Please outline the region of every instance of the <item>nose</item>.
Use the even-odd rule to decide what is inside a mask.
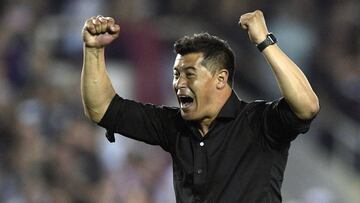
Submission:
[[[187,82],[186,78],[181,75],[177,78],[174,78],[173,83],[174,88],[177,89],[183,88],[186,87],[187,83]]]

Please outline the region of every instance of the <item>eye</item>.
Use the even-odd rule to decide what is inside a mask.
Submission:
[[[179,77],[179,72],[175,71],[173,74],[173,77],[176,79],[180,78]]]
[[[191,72],[187,72],[186,75],[187,78],[194,78],[195,76],[195,74]]]

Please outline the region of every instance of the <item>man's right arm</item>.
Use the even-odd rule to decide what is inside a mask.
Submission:
[[[84,44],[84,56],[83,67],[81,75],[81,93],[85,114],[93,121],[97,123],[101,120],[115,94],[115,91],[112,85],[106,70],[104,53],[105,46],[109,44],[118,37],[120,29],[119,25],[115,24],[114,19],[108,17],[96,16],[98,17],[93,17],[87,20],[84,26],[82,33]]]
[[[148,104],[144,104],[122,98],[116,94],[106,70],[104,54],[104,47],[109,44],[118,37],[121,28],[116,24],[112,18],[106,18],[101,16],[93,17],[86,21],[83,29],[84,53],[84,59],[81,77],[81,92],[83,104],[86,115],[100,126],[104,127],[109,133],[118,133],[124,136],[150,144],[160,146],[167,151],[171,151],[176,134],[173,130],[177,127],[179,120],[179,116],[178,109]]]

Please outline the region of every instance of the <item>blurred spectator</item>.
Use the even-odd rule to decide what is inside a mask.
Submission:
[[[206,31],[220,36],[228,40],[237,54],[236,89],[247,99],[267,99],[279,94],[273,76],[254,46],[248,41],[247,36],[236,24],[240,14],[262,8],[269,23],[269,29],[278,36],[279,44],[304,69],[320,96],[320,101],[326,112],[317,118],[317,126],[312,131],[316,146],[327,152],[323,158],[329,161],[339,159],[357,172],[355,179],[360,177],[360,150],[359,146],[360,98],[358,92],[360,84],[360,0],[333,1],[312,0],[298,1],[274,1],[270,4],[259,0],[247,1],[226,0],[222,1],[168,0],[101,1],[89,0],[32,1],[8,0],[0,5],[1,14],[0,53],[0,202],[9,203],[41,202],[75,203],[90,202],[152,203],[175,202],[172,184],[171,158],[159,148],[118,137],[115,144],[107,143],[101,130],[84,117],[79,89],[82,54],[81,30],[85,19],[98,14],[115,17],[122,27],[119,40],[107,48],[108,66],[119,94],[127,98],[158,104],[172,104],[171,78],[173,61],[172,44],[174,40],[188,33]],[[304,192],[303,203],[331,203],[335,201],[332,191],[314,188]]]

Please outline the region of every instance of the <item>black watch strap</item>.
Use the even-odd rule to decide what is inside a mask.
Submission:
[[[266,37],[266,39],[262,42],[257,45],[256,45],[260,52],[261,52],[267,47],[270,45],[272,45],[276,43],[277,43],[277,39],[276,38],[273,34],[274,33],[269,33]]]

